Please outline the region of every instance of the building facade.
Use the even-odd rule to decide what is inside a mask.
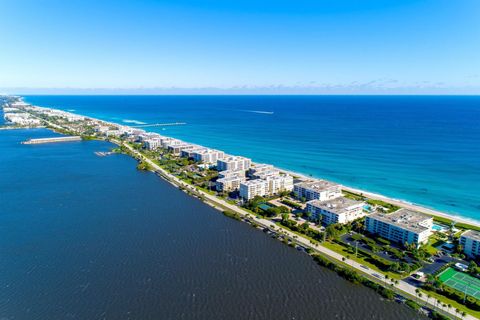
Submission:
[[[472,258],[479,256],[480,256],[480,232],[473,230],[467,230],[462,234],[460,238],[459,243],[463,248],[463,252],[468,256]]]
[[[340,185],[328,181],[322,180],[316,180],[318,181],[299,183],[294,185],[294,190],[295,195],[298,199],[305,198],[307,201],[314,200],[326,201],[342,196]]]
[[[363,210],[364,202],[354,200],[343,197],[339,197],[328,201],[312,200],[307,203],[306,211],[312,214],[311,220],[318,221],[325,225],[328,225],[337,223],[344,224],[365,216],[367,213]]]
[[[222,159],[217,160],[217,170],[220,171],[234,171],[243,170],[245,171],[249,169],[251,165],[251,159],[246,158],[237,156],[229,156]]]
[[[241,197],[246,200],[248,200],[252,199],[256,196],[265,196],[267,193],[268,184],[266,180],[255,179],[257,180],[252,180],[246,181],[241,183],[239,189],[240,193],[240,197]]]
[[[393,213],[387,214],[381,214],[377,213],[367,216],[365,222],[365,229],[372,234],[377,234],[384,238],[398,243],[405,244],[405,243],[418,245],[417,247],[428,242],[428,238],[432,233],[433,217],[426,215],[422,213],[406,209],[401,209]]]

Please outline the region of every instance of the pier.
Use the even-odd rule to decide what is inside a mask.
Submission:
[[[147,124],[131,126],[132,127],[137,128],[154,127],[172,126],[185,125],[188,123],[184,122],[174,122],[172,123],[163,123]]]
[[[76,141],[80,141],[83,139],[79,136],[68,136],[64,137],[58,137],[46,138],[30,139],[26,141],[22,142],[22,144],[43,144],[47,143],[66,142]]]

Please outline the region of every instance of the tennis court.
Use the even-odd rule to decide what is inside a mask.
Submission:
[[[448,268],[438,276],[444,284],[461,292],[465,292],[465,289],[467,294],[468,295],[472,296],[477,299],[480,299],[480,280],[465,273],[456,270],[452,268]]]

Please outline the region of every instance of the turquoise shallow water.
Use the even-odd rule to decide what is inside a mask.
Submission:
[[[480,97],[468,96],[243,96],[27,96],[26,101],[39,105],[58,108],[125,124],[133,124],[132,120],[146,123],[187,122],[185,126],[148,129],[207,146],[219,148],[227,152],[251,157],[254,161],[271,163],[283,168],[328,179],[351,186],[420,204],[451,213],[480,220],[480,108]]]

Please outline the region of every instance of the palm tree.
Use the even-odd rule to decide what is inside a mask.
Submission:
[[[425,305],[426,306],[427,305],[429,300],[431,297],[430,293],[429,295],[428,293],[426,297],[427,299]]]
[[[460,311],[457,307],[455,311],[455,315],[457,318],[457,314],[461,313],[460,312]]]
[[[420,292],[421,291],[417,288],[416,290],[415,288],[416,300],[416,301],[418,305],[418,296]]]
[[[463,319],[466,315],[466,313],[464,310],[461,314],[461,316]]]

